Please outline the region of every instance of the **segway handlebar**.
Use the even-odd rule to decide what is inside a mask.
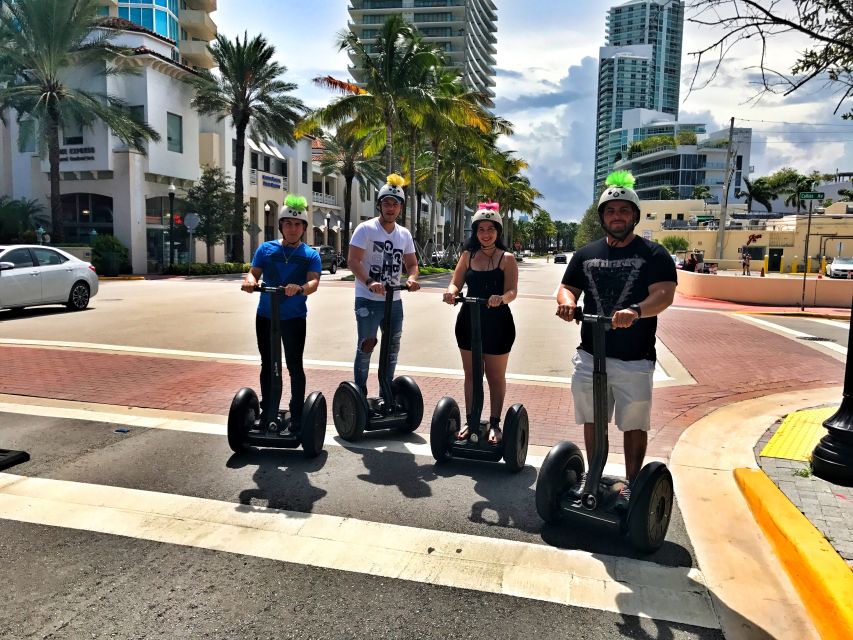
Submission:
[[[385,284],[384,286],[387,291],[401,291],[405,290],[408,291],[409,287],[407,283],[397,285]]]
[[[455,303],[482,304],[480,305],[488,306],[489,298],[465,296],[461,294],[457,294],[454,298]]]
[[[581,306],[576,306],[574,313],[574,319],[578,321],[590,324],[602,324],[609,328],[612,323],[612,318],[613,317],[589,314],[585,314]]]
[[[256,292],[269,293],[284,292],[285,286],[271,286],[262,282],[255,284],[253,290]]]

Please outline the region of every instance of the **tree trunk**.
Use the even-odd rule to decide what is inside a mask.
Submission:
[[[206,256],[208,265],[213,263],[213,255],[214,247],[212,243],[206,242]]]
[[[413,127],[410,136],[409,180],[411,191],[411,200],[410,207],[411,215],[410,230],[414,236],[416,236],[418,227],[419,215],[416,179],[416,169],[415,165],[417,149],[417,131]]]
[[[343,234],[342,255],[347,258],[348,252],[350,235],[351,209],[352,185],[354,177],[348,174],[344,176],[344,210],[345,216]]]
[[[433,152],[434,156],[433,161],[433,168],[432,185],[430,191],[431,198],[430,217],[430,233],[432,238],[434,251],[437,243],[437,219],[438,221],[437,208],[438,205],[437,200],[438,181],[439,163],[439,144],[437,140],[432,141]]]
[[[243,229],[244,225],[244,189],[243,174],[245,155],[245,139],[247,122],[236,122],[236,155],[234,159],[235,168],[234,197],[234,213],[232,221],[232,233],[234,233],[234,243],[233,247],[234,253],[232,257],[233,261],[243,263],[244,259]]]
[[[393,152],[393,128],[390,124],[386,124],[386,166],[388,174],[394,173]]]
[[[62,223],[62,211],[59,166],[60,162],[59,143],[59,116],[58,109],[52,101],[48,106],[47,133],[47,138],[49,169],[50,197],[52,232],[52,243],[56,244],[64,241],[64,231]]]

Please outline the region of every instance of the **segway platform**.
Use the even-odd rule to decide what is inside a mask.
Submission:
[[[30,457],[27,452],[23,451],[0,449],[0,470],[1,470],[29,461]]]

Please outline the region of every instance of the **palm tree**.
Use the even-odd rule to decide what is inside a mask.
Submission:
[[[853,201],[853,189],[839,189],[838,194],[840,201]]]
[[[116,34],[114,29],[98,29],[98,0],[7,0],[0,14],[0,66],[6,70],[7,83],[0,85],[0,106],[16,109],[19,122],[27,117],[37,125],[40,150],[47,149],[49,168],[51,223],[54,241],[62,240],[60,174],[60,131],[67,127],[91,128],[97,120],[105,123],[116,137],[137,151],[145,153],[145,140],[159,140],[161,136],[149,126],[133,117],[124,101],[112,95],[80,89],[69,85],[66,73],[70,70],[92,64],[109,74],[130,73],[129,69],[121,67],[121,58],[130,51],[111,42]]]
[[[710,188],[706,185],[695,185],[693,189],[693,199],[698,199],[704,200],[710,197]]]
[[[394,135],[400,128],[402,103],[407,100],[410,107],[426,95],[422,84],[427,70],[440,66],[440,59],[434,47],[427,45],[417,37],[415,29],[397,13],[387,18],[370,50],[349,29],[339,32],[337,44],[339,51],[346,50],[364,74],[363,87],[328,76],[315,78],[314,82],[318,85],[345,94],[325,107],[314,112],[312,122],[308,123],[309,128],[319,124],[332,125],[353,119],[363,128],[383,127],[385,132],[386,169],[389,174],[395,170]]]
[[[744,178],[744,183],[747,190],[736,190],[735,197],[746,197],[747,211],[751,211],[753,201],[765,207],[768,213],[772,211],[772,200],[778,198],[774,189],[766,177],[759,177],[754,181]]]
[[[670,200],[677,199],[679,195],[676,189],[669,186],[662,186],[659,191],[659,200]]]
[[[368,138],[354,133],[352,127],[340,126],[333,135],[322,136],[324,148],[319,160],[323,174],[339,173],[344,179],[344,230],[342,252],[345,257],[348,252],[353,180],[358,183],[361,197],[365,199],[369,185],[378,185],[383,183],[383,168],[377,157],[366,154],[365,148]]]
[[[229,115],[236,132],[233,232],[235,236],[233,259],[240,262],[244,259],[243,235],[245,214],[243,172],[247,131],[253,140],[271,139],[279,143],[294,144],[296,126],[308,110],[300,99],[289,94],[298,86],[282,79],[288,68],[272,60],[276,49],[260,34],[250,40],[245,32],[242,42],[238,35],[233,42],[220,33],[209,49],[219,69],[218,76],[202,69],[193,81],[196,93],[191,105],[202,114],[214,114],[220,121]]]

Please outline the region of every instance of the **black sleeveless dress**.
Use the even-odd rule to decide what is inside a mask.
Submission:
[[[483,354],[498,355],[509,353],[515,339],[515,329],[513,317],[508,305],[503,304],[492,308],[481,306],[480,313]],[[504,271],[499,267],[505,253],[499,259],[497,268],[486,271],[477,271],[470,268],[470,263],[474,256],[469,259],[469,267],[465,275],[468,296],[487,298],[492,295],[502,295],[504,291]],[[471,350],[471,332],[470,305],[464,304],[457,317],[455,332],[458,347],[463,350]]]

